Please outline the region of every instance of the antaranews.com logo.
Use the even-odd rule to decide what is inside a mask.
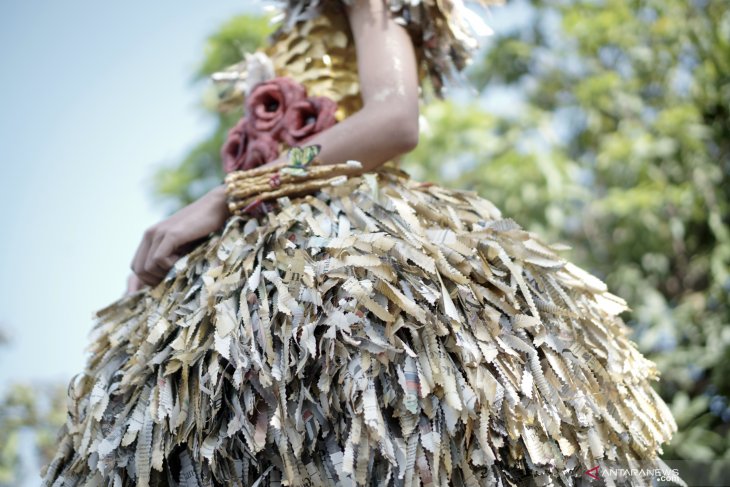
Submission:
[[[696,487],[730,487],[730,459],[704,461],[656,459],[657,461],[649,463],[642,463],[628,467],[624,466],[607,465],[595,466],[583,472],[582,477],[587,485],[602,485],[614,483],[618,486],[630,486],[642,484],[657,487],[681,486]]]
[[[605,467],[601,470],[598,465],[584,472],[584,474],[590,478],[596,480],[601,480],[609,478],[613,481],[620,483],[624,482],[633,485],[630,481],[639,479],[651,485],[652,481],[657,482],[667,482],[681,485],[685,485],[680,476],[678,469],[647,468],[629,468]]]

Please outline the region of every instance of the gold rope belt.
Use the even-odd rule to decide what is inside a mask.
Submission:
[[[225,179],[226,191],[228,198],[228,206],[231,213],[239,216],[247,213],[262,202],[276,199],[286,196],[298,196],[314,192],[328,186],[335,185],[345,181],[350,176],[358,175],[363,173],[361,164],[354,161],[342,164],[326,165],[318,165],[316,159],[311,165],[304,168],[281,163],[261,166],[253,169],[233,171],[226,175]]]

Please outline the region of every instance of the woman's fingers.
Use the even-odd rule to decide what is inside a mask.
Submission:
[[[158,281],[163,279],[178,258],[175,252],[180,243],[180,239],[174,232],[170,231],[164,233],[154,241],[148,252],[147,258],[144,267],[146,272]]]
[[[129,277],[127,283],[127,290],[126,295],[131,294],[140,290],[145,285],[139,278],[136,274],[132,273]]]
[[[153,281],[153,277],[147,273],[145,268],[148,252],[157,234],[157,230],[156,227],[151,227],[145,231],[142,241],[138,247],[132,262],[131,267],[132,270],[143,282],[148,283]]]
[[[163,278],[165,273],[159,264],[158,259],[156,256],[161,242],[167,237],[165,231],[158,231],[153,238],[152,243],[147,250],[144,260],[143,265],[144,272],[152,278],[153,280],[152,284],[157,282]]]
[[[132,269],[142,282],[149,285],[154,285],[163,279],[178,257],[173,255],[180,242],[177,233],[161,226],[156,226],[147,230],[133,260]]]

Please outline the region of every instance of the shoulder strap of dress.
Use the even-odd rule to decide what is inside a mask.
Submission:
[[[489,35],[493,32],[475,11],[471,10],[462,0],[381,0],[387,5],[392,17],[409,31],[425,69],[431,80],[436,93],[442,95],[445,82],[468,65],[475,50],[478,46],[477,37]],[[318,16],[324,7],[334,3],[350,3],[355,0],[278,0],[279,14],[276,19],[280,23],[282,31],[287,31],[299,22]],[[503,0],[472,0],[472,4],[483,6],[503,4]]]

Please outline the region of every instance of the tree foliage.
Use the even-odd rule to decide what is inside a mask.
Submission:
[[[55,452],[57,432],[65,419],[65,406],[66,388],[60,385],[50,384],[32,384],[13,383],[6,386],[0,398],[0,487],[11,487],[21,484],[22,473],[28,466],[21,454],[21,436],[24,430],[29,432],[28,438],[34,442],[41,462],[48,462]],[[4,339],[0,341],[0,347],[8,344],[8,340]]]
[[[521,224],[572,245],[570,258],[605,279],[613,291],[626,299],[634,310],[625,315],[643,352],[657,362],[663,375],[658,390],[670,403],[681,430],[665,453],[665,458],[694,460],[729,459],[730,397],[730,113],[730,10],[723,1],[649,0],[568,0],[548,2],[535,0],[519,6],[529,14],[525,25],[497,36],[471,74],[487,107],[507,94],[514,97],[513,109],[505,115],[488,114],[485,109],[444,103],[426,110],[431,133],[408,159],[408,164],[426,178],[480,191]]]

